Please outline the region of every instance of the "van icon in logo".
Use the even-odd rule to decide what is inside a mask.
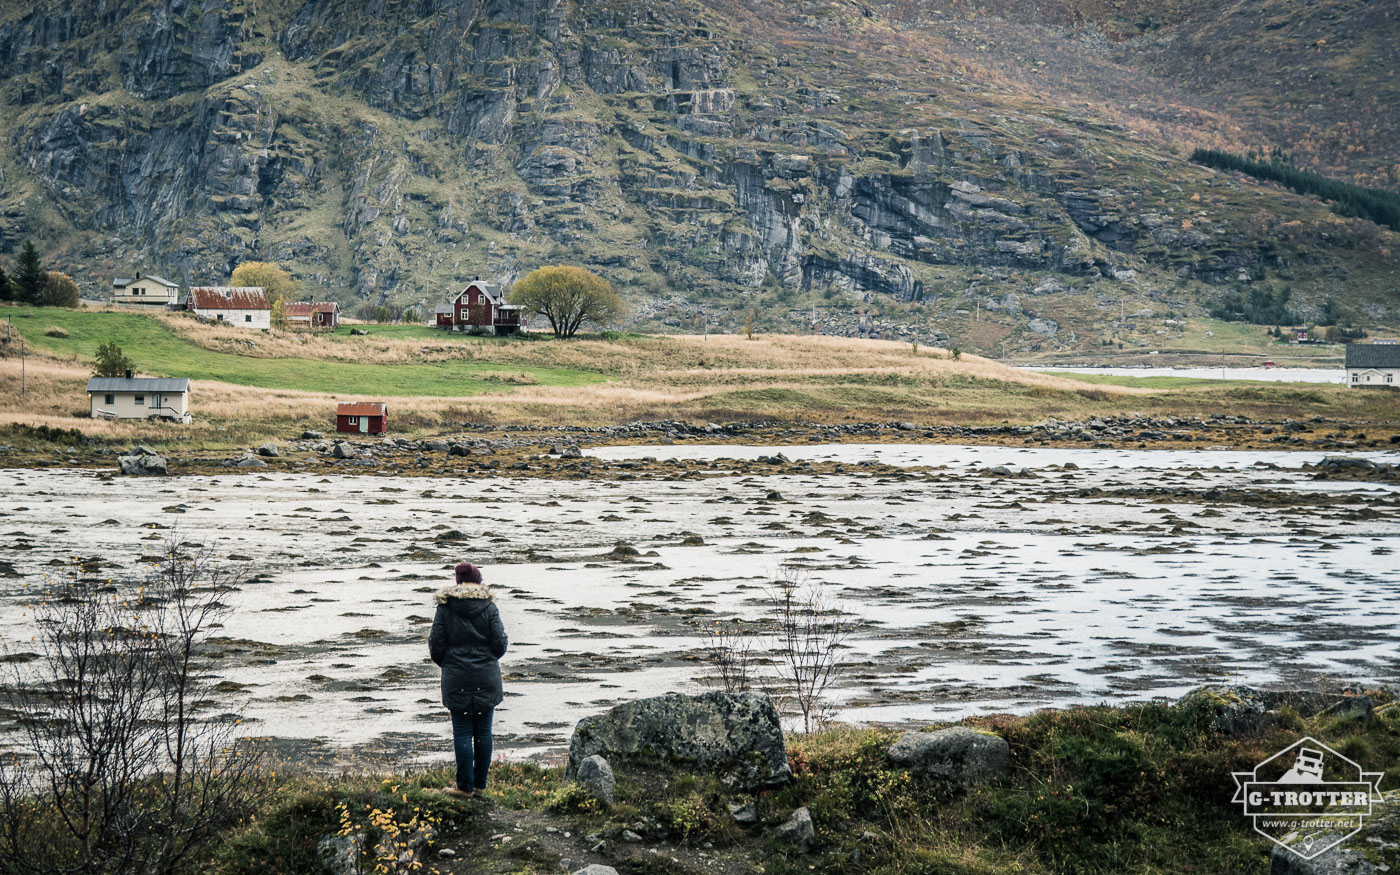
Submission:
[[[1252,818],[1255,830],[1289,851],[1309,860],[1336,846],[1361,830],[1366,817],[1371,816],[1373,803],[1383,801],[1378,786],[1384,772],[1364,772],[1358,764],[1311,737],[1305,737],[1257,765],[1253,771],[1232,773],[1238,788],[1232,802],[1242,804],[1245,815]]]

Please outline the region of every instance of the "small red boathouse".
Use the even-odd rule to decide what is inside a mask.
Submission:
[[[344,433],[373,434],[387,434],[387,404],[383,402],[344,402],[337,405],[337,432]]]

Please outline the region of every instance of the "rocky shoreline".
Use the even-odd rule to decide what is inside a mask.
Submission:
[[[324,470],[360,474],[553,478],[677,476],[679,468],[699,476],[716,463],[643,460],[608,461],[583,457],[582,448],[619,445],[740,444],[766,446],[859,443],[944,444],[1111,449],[1193,449],[1350,451],[1400,449],[1400,421],[1353,422],[1326,418],[1259,420],[1239,416],[1153,417],[1131,414],[1080,421],[1050,419],[1030,425],[930,425],[906,421],[800,425],[772,422],[696,424],[663,420],[602,427],[566,426],[518,429],[464,422],[450,434],[414,439],[386,436],[371,438],[306,431],[293,438],[220,453],[143,446],[120,448],[79,442],[53,451],[0,446],[0,466],[16,468],[83,467],[110,469],[114,464],[123,474],[202,474],[235,472]],[[724,472],[844,473],[847,466],[791,461],[780,453],[757,460],[725,460]],[[1387,465],[1357,461],[1341,473],[1348,479],[1394,479]]]

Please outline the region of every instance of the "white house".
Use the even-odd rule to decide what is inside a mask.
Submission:
[[[1388,343],[1373,343],[1367,344],[1351,343],[1346,346],[1345,364],[1346,372],[1346,384],[1351,387],[1365,388],[1370,387],[1385,387],[1400,388],[1400,344]]]
[[[271,305],[263,287],[192,287],[188,295],[187,309],[202,317],[243,327],[258,329],[270,329]]]
[[[137,273],[134,278],[114,278],[113,285],[112,302],[119,305],[158,308],[173,308],[179,304],[179,285],[161,277]]]
[[[135,378],[128,376],[120,378],[92,377],[87,386],[90,402],[90,414],[92,418],[144,419],[154,417],[167,417],[186,423],[191,421],[189,410],[189,380],[184,378]]]

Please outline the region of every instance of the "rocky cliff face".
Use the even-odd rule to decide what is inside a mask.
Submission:
[[[967,344],[1032,343],[1094,329],[1126,300],[1154,303],[1159,316],[1197,312],[1224,285],[1291,282],[1304,308],[1341,294],[1375,315],[1393,315],[1380,291],[1394,284],[1391,234],[1335,218],[1321,204],[1191,166],[1117,106],[1073,108],[969,63],[970,47],[855,4],[521,0],[316,0],[286,4],[222,0],[77,0],[61,11],[40,3],[0,23],[0,94],[6,105],[0,249],[31,235],[48,241],[91,288],[128,269],[165,270],[184,280],[215,281],[244,259],[269,259],[289,264],[318,295],[431,306],[463,278],[479,275],[507,282],[542,262],[579,262],[615,280],[645,325],[736,327],[751,310],[770,323],[918,338],[967,337]]]

